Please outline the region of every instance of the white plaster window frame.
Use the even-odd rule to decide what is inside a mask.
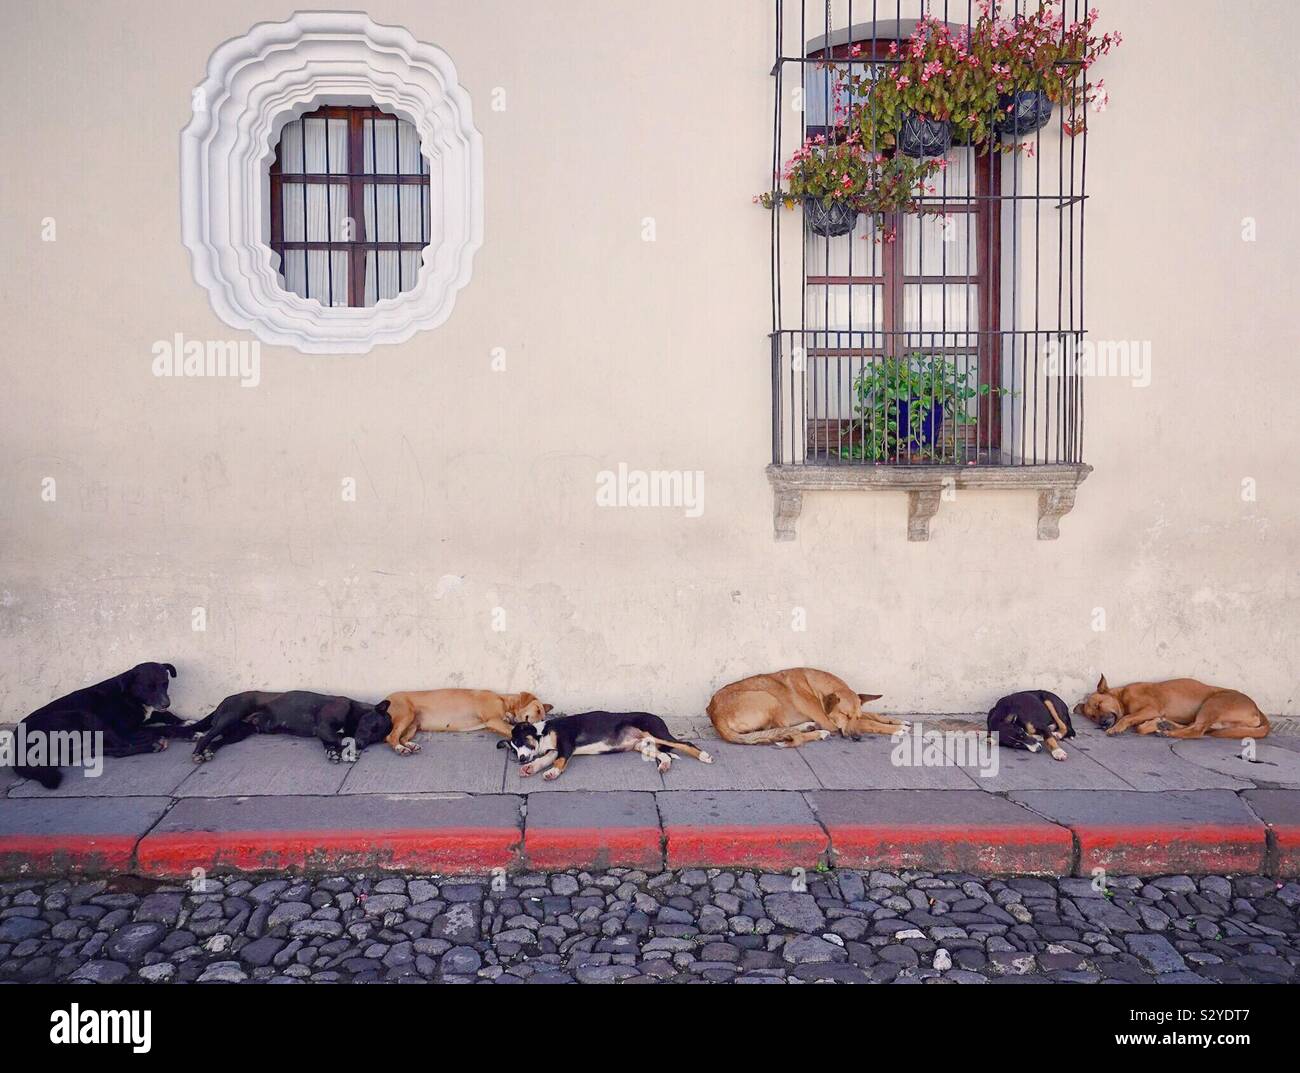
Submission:
[[[437,327],[450,316],[457,292],[470,281],[474,254],[483,242],[484,198],[482,140],[473,123],[471,104],[449,56],[436,46],[419,42],[404,28],[378,25],[364,14],[351,12],[298,12],[282,23],[258,23],[245,35],[220,45],[209,60],[206,78],[194,93],[192,118],[181,134],[180,178],[182,238],[190,253],[195,280],[208,291],[215,312],[227,325],[252,331],[262,342],[291,346],[306,353],[361,354],[382,343],[402,343],[419,331]],[[283,125],[323,105],[372,103],[414,124],[432,173],[442,176],[439,190],[430,191],[442,213],[442,239],[426,248],[414,287],[370,307],[333,307],[286,291],[269,244],[269,170]]]

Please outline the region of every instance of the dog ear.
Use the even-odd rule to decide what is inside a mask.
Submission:
[[[509,739],[502,738],[497,741],[496,748],[499,749],[503,749],[507,747]]]
[[[839,696],[835,693],[830,693],[823,698],[823,707],[826,714],[831,713],[839,703]]]
[[[548,703],[543,704],[544,713],[548,715],[553,711],[554,707],[553,705]]]
[[[375,705],[375,711],[382,714],[388,712],[390,707],[390,701],[386,699]]]
[[[1083,707],[1083,703],[1079,701],[1074,707],[1071,714],[1079,715],[1084,715]]]
[[[1095,691],[1099,693],[1104,693],[1108,692],[1109,688],[1104,675],[1104,673],[1100,678]]]
[[[867,694],[859,693],[857,695],[860,702],[864,704],[879,699],[884,695],[872,694]]]
[[[162,667],[168,672],[169,676],[173,678],[177,677],[177,671],[174,665],[167,663],[162,664]]]

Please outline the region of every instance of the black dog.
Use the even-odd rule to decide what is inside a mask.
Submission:
[[[1000,698],[988,714],[988,731],[997,734],[1000,745],[1037,753],[1045,742],[1052,757],[1062,762],[1068,757],[1058,742],[1076,736],[1070,718],[1068,706],[1057,695],[1044,691],[1023,691]]]
[[[169,679],[176,676],[176,668],[169,663],[147,662],[102,682],[73,692],[33,712],[22,721],[28,733],[63,734],[102,733],[102,750],[105,755],[118,757],[162,750],[167,747],[169,737],[187,737],[191,727],[167,711],[171,703],[168,692]],[[57,764],[15,766],[18,774],[33,779],[49,790],[56,788],[63,780]]]
[[[335,763],[345,759],[352,763],[366,746],[381,741],[391,732],[388,700],[372,705],[338,696],[328,696],[305,691],[273,692],[250,691],[226,697],[209,716],[195,724],[194,729],[200,736],[194,748],[194,763],[211,760],[218,748],[257,733],[279,733],[320,738],[328,759]],[[355,748],[348,748],[349,739]]]
[[[514,726],[511,738],[499,741],[497,748],[511,748],[515,762],[522,763],[521,776],[529,776],[545,769],[546,780],[558,779],[573,755],[594,755],[615,752],[639,751],[645,759],[657,761],[659,772],[667,772],[677,749],[706,763],[712,763],[710,755],[691,743],[674,738],[661,718],[647,712],[615,713],[595,711],[531,723],[519,723]]]

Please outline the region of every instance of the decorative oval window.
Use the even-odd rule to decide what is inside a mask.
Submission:
[[[448,319],[458,290],[467,284],[483,232],[482,144],[450,57],[434,46],[418,42],[404,29],[378,25],[359,12],[302,12],[281,23],[264,23],[218,48],[209,61],[207,78],[194,92],[192,119],[181,134],[182,233],[197,281],[208,290],[215,312],[228,324],[253,331],[261,340],[319,353],[365,353],[378,343],[401,342]]]

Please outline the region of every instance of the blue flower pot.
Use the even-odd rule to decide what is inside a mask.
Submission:
[[[910,412],[911,405],[915,404],[924,408],[924,413],[919,423],[919,439],[912,439],[913,446],[925,447],[932,446],[938,442],[944,419],[944,408],[941,400],[929,401],[922,399],[899,399],[895,401],[896,412],[891,421],[899,432],[900,440],[911,435]]]

